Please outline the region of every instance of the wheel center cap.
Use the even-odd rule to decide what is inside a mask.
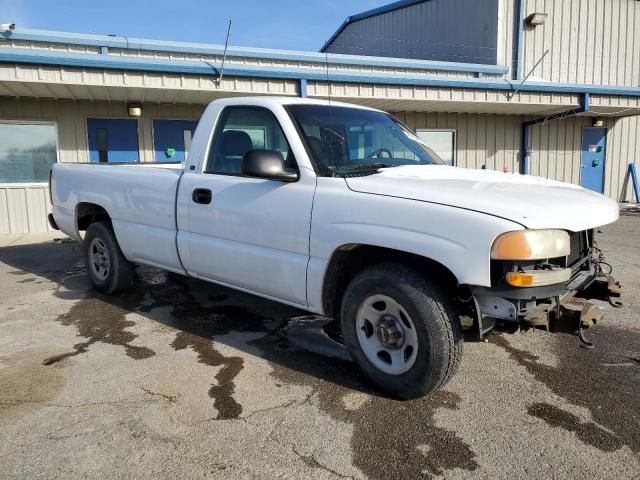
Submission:
[[[376,328],[376,335],[381,344],[388,348],[400,348],[404,342],[404,332],[398,320],[393,315],[384,315],[380,320]]]

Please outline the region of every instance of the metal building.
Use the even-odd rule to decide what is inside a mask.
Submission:
[[[460,0],[438,1],[409,0],[395,3],[349,17],[323,47],[322,51],[333,53],[436,60],[454,62],[476,63],[497,65],[498,41],[498,14],[499,0]]]
[[[181,160],[188,152],[192,132],[207,101],[231,95],[296,95],[336,99],[380,108],[392,112],[419,133],[447,160],[460,167],[519,171],[584,185],[621,201],[633,199],[628,179],[628,164],[640,158],[640,0],[491,0],[426,0],[399,2],[349,18],[325,46],[326,53],[229,47],[222,80],[220,76],[223,46],[19,29],[0,32],[0,234],[45,230],[48,207],[47,174],[52,162],[160,162]],[[415,32],[437,24],[447,41]]]

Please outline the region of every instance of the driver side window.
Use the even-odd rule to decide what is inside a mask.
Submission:
[[[249,151],[259,149],[273,150],[281,153],[288,168],[296,168],[295,159],[282,129],[273,113],[266,109],[257,107],[227,107],[222,113],[210,150],[205,173],[242,176],[241,166],[244,155]]]

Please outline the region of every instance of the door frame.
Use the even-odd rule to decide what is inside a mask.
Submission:
[[[582,186],[582,181],[584,169],[583,166],[583,157],[584,149],[583,149],[585,137],[585,130],[590,129],[600,129],[605,131],[604,140],[604,151],[602,175],[602,179],[601,192],[597,192],[604,194],[605,187],[605,183],[607,171],[607,161],[608,151],[607,147],[608,139],[608,127],[603,127],[583,126],[581,136],[580,161],[579,185]]]

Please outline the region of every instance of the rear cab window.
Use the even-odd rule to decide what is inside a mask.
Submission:
[[[246,153],[252,150],[271,150],[280,152],[285,160],[286,167],[297,169],[293,153],[282,129],[274,114],[267,109],[259,107],[238,107],[234,106],[225,108],[222,114],[212,141],[206,166],[205,173],[242,176],[241,167],[242,161]]]

